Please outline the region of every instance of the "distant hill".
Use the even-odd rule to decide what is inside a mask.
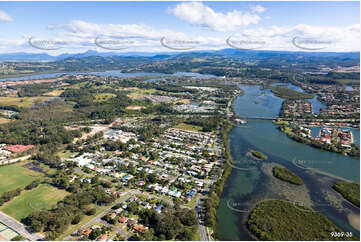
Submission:
[[[40,61],[51,61],[62,60],[68,58],[81,58],[93,56],[109,57],[114,56],[130,56],[149,57],[153,57],[157,58],[166,57],[177,54],[176,52],[170,53],[164,52],[166,53],[156,52],[155,53],[149,52],[99,52],[91,50],[81,53],[71,54],[67,53],[56,56],[53,56],[46,53],[30,53],[20,52],[4,54],[0,54],[0,61],[33,61],[31,62]]]
[[[16,53],[0,54],[0,61],[52,61],[56,60],[56,57],[48,55],[49,54],[43,53],[30,53],[18,52]]]
[[[148,57],[154,59],[164,59],[174,57],[180,58],[181,57],[191,57],[218,56],[225,56],[239,58],[251,58],[253,57],[259,59],[272,57],[285,56],[298,58],[303,56],[324,57],[332,58],[333,57],[349,59],[359,59],[360,55],[360,52],[303,52],[281,51],[248,50],[240,50],[229,48],[228,49],[200,51],[178,52],[99,52],[91,50],[81,53],[71,54],[67,53],[56,56],[53,56],[46,53],[30,53],[20,52],[4,54],[0,54],[0,61],[52,61],[63,60],[69,58],[84,58],[92,56],[107,57],[117,56],[136,57]]]

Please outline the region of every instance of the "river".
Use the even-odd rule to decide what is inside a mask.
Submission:
[[[313,113],[319,113],[321,108],[325,108],[327,106],[319,101],[318,101],[317,97],[315,94],[314,98],[310,99],[305,99],[310,102],[312,106],[312,109]],[[284,86],[290,89],[300,92],[304,92],[304,91],[301,87],[294,85],[290,83],[274,83],[270,86]]]
[[[264,199],[273,198],[283,199],[307,205],[321,212],[337,225],[346,231],[350,231],[359,237],[359,231],[351,226],[347,216],[354,214],[359,214],[359,209],[344,201],[331,187],[337,180],[344,179],[360,182],[360,159],[353,158],[338,154],[320,150],[294,141],[281,132],[277,128],[271,121],[255,120],[250,120],[247,124],[232,128],[229,136],[231,153],[233,160],[233,170],[226,183],[217,212],[217,237],[222,240],[252,240],[245,227],[246,221],[249,213],[256,203]],[[238,97],[234,103],[234,109],[239,116],[259,116],[276,117],[281,107],[282,99],[274,96],[268,89],[262,91],[260,86],[244,85],[238,85],[244,91],[244,95]],[[281,164],[294,172],[304,180],[305,185],[301,188],[281,182],[272,176],[272,167],[276,164]],[[265,162],[254,162],[245,154],[251,149],[261,151],[269,157]],[[359,137],[359,130],[353,130],[355,137]]]
[[[244,226],[250,211],[257,202],[270,198],[276,198],[283,199],[312,206],[315,210],[320,211],[345,231],[350,231],[359,237],[359,231],[351,226],[348,220],[349,215],[359,215],[359,209],[346,202],[335,192],[331,188],[335,181],[345,179],[360,182],[360,160],[313,148],[296,142],[290,139],[273,125],[271,121],[254,120],[243,126],[234,127],[229,134],[231,152],[234,167],[222,194],[220,205],[217,211],[217,237],[223,240],[252,240]],[[277,117],[283,100],[275,96],[269,89],[261,90],[261,86],[239,85],[245,94],[237,98],[233,104],[238,116]],[[0,79],[0,81],[54,78],[66,74],[87,74],[91,75],[125,77],[150,76],[149,81],[156,81],[159,77],[174,76],[187,76],[199,78],[213,78],[214,76],[195,73],[177,73],[170,75],[159,73],[123,73],[119,71],[107,71],[101,72],[54,73],[34,75],[23,77]],[[279,181],[272,177],[271,169],[274,164],[280,164],[288,168],[302,178],[305,184],[302,188],[296,188]],[[259,150],[268,156],[267,161],[254,163],[246,154],[250,149]],[[311,100],[314,112],[318,112],[323,105],[315,98]],[[291,84],[285,84],[290,88],[299,91],[303,90]],[[353,130],[359,144],[359,130]]]
[[[214,78],[217,76],[188,72],[177,72],[173,74],[155,73],[144,72],[130,73],[125,73],[120,70],[108,70],[110,71],[90,72],[67,72],[49,73],[29,75],[21,77],[5,78],[0,79],[0,81],[13,81],[32,80],[61,77],[60,76],[68,74],[71,75],[88,75],[107,76],[120,77],[125,78],[129,77],[150,76],[159,77],[174,76],[178,77],[185,76],[198,78],[202,79],[209,78]],[[152,80],[156,80],[154,79],[149,79]]]

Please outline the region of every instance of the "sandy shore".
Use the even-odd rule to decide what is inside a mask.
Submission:
[[[360,231],[360,215],[358,214],[351,213],[347,215],[347,217],[349,221],[350,225],[359,231]]]

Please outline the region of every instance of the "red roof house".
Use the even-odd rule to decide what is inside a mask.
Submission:
[[[99,238],[98,241],[105,241],[107,239],[107,235],[106,234],[102,234]]]
[[[126,223],[128,220],[128,218],[124,216],[120,218],[119,221],[119,222],[124,223]]]
[[[35,147],[34,145],[10,145],[6,147],[7,150],[12,152],[17,153],[25,151],[29,149],[31,149]]]
[[[148,230],[148,228],[143,226],[144,225],[139,224],[135,224],[133,227],[136,231],[140,232],[144,232],[144,231]]]

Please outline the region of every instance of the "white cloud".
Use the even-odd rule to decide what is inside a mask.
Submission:
[[[0,22],[9,22],[13,21],[13,18],[11,17],[5,12],[1,10],[0,11]]]
[[[162,37],[166,37],[167,39],[178,40],[183,40],[202,41],[202,43],[207,43],[201,36],[191,37],[183,33],[166,29],[158,29],[146,25],[134,24],[100,24],[82,21],[80,20],[72,20],[69,24],[48,26],[48,29],[52,31],[52,39],[60,38],[68,42],[68,49],[80,50],[84,51],[88,49],[102,51],[106,51],[106,49],[102,49],[99,45],[95,45],[95,40],[98,36],[102,40],[111,40],[115,42],[119,40],[128,40],[133,43],[126,45],[128,47],[120,51],[170,51],[159,44]]]
[[[243,12],[236,10],[229,12],[223,13],[219,12],[215,12],[214,10],[200,2],[188,2],[186,3],[181,3],[177,5],[173,8],[169,9],[170,12],[179,18],[188,22],[192,24],[198,25],[213,30],[221,32],[233,31],[252,24],[257,24],[261,18],[256,14],[247,12]]]
[[[253,12],[260,13],[262,13],[266,10],[263,6],[259,5],[251,5],[250,8]]]
[[[150,27],[146,25],[132,24],[100,24],[82,21],[80,20],[74,20],[69,23],[70,24],[64,25],[48,26],[49,29],[58,31],[59,30],[64,31],[63,34],[79,38],[94,38],[100,35],[104,36],[121,37],[134,37],[155,38],[159,38],[170,35],[180,37],[184,37],[184,34],[174,31],[161,29],[161,30]]]
[[[273,26],[266,28],[261,28],[245,29],[239,36],[243,38],[248,38],[252,40],[263,39],[267,44],[265,49],[276,50],[282,50],[301,51],[291,43],[293,38],[314,40],[315,41],[326,42],[328,43],[322,51],[359,51],[360,49],[359,45],[360,33],[360,24],[357,24],[345,27],[327,27],[313,26],[302,24],[292,26]]]
[[[195,35],[191,35],[181,32],[165,29],[158,29],[146,25],[130,24],[126,25],[116,24],[99,24],[76,20],[64,25],[49,26],[50,32],[45,36],[34,36],[34,38],[39,39],[64,41],[67,43],[65,47],[55,51],[49,51],[48,54],[71,53],[75,53],[84,52],[88,50],[95,50],[103,52],[108,51],[101,48],[94,43],[96,37],[101,36],[105,38],[116,39],[131,37],[134,42],[127,48],[123,50],[119,50],[120,52],[139,51],[152,52],[167,51],[171,51],[160,44],[160,40],[163,36],[171,40],[190,40],[200,42],[194,46],[194,50],[213,50],[227,48],[231,48],[226,44],[226,40],[231,34],[227,33],[210,33],[206,31],[201,31]],[[236,41],[240,40],[263,41],[267,43],[260,49],[267,50],[298,51],[303,51],[292,44],[292,38],[311,38],[315,40],[322,40],[331,42],[326,47],[319,51],[360,51],[359,41],[360,37],[360,24],[356,24],[343,27],[335,27],[315,26],[300,24],[292,26],[272,26],[268,27],[246,28],[241,31],[232,33],[232,39]],[[33,48],[28,44],[28,40],[29,36],[24,35],[21,40],[11,40],[0,37],[0,53],[6,53],[18,51],[33,52],[40,51]]]

